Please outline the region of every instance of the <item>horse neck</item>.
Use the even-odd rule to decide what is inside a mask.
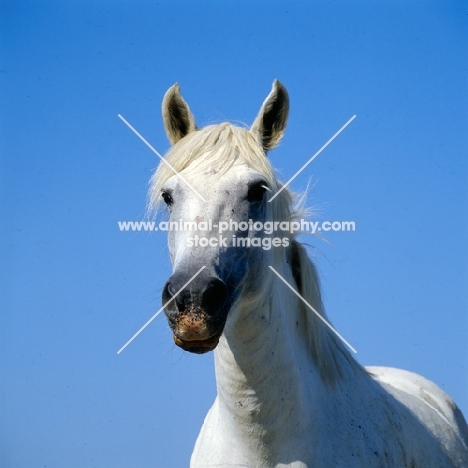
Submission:
[[[241,301],[236,310],[232,310],[232,320],[228,320],[223,336],[215,352],[215,360],[220,417],[224,417],[228,421],[238,430],[248,428],[250,439],[255,431],[260,438],[267,427],[270,438],[276,427],[281,434],[291,423],[291,430],[304,430],[297,423],[308,424],[304,409],[310,407],[310,390],[323,384],[318,373],[313,371],[313,363],[307,348],[305,330],[308,325],[300,311],[299,300],[278,287],[278,279],[272,278],[266,291],[254,301]],[[286,266],[279,271],[289,284],[295,284],[290,268]],[[273,275],[268,268],[264,276]]]

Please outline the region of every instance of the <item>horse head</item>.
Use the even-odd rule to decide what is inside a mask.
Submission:
[[[215,349],[231,311],[241,295],[244,299],[258,293],[268,255],[272,255],[271,242],[267,244],[265,231],[253,229],[276,217],[275,212],[281,204],[282,197],[268,204],[268,193],[278,191],[278,183],[266,156],[267,151],[275,147],[283,136],[287,120],[289,104],[287,90],[276,80],[249,130],[226,123],[197,129],[191,110],[181,95],[178,83],[171,87],[164,97],[162,109],[165,128],[172,146],[153,177],[150,195],[152,205],[163,200],[169,211],[168,245],[174,271],[164,286],[162,297],[164,310],[177,345],[190,352],[202,353]]]

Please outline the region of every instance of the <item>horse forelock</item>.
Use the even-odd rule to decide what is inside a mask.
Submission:
[[[159,207],[161,190],[168,179],[190,167],[191,173],[202,178],[207,169],[210,169],[220,177],[224,174],[236,163],[244,163],[250,168],[257,171],[265,177],[272,191],[276,191],[279,187],[274,171],[258,141],[247,129],[226,122],[220,124],[207,126],[192,132],[172,146],[165,156],[165,162],[161,162],[150,181],[148,206],[150,213]],[[290,194],[285,193],[283,197],[283,203],[279,202],[278,206],[289,205]]]

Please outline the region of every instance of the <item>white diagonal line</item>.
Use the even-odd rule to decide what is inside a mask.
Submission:
[[[354,115],[318,150],[291,178],[273,195],[274,196],[267,201],[270,202],[280,194],[299,174],[319,155],[338,135],[357,117]]]
[[[191,277],[189,281],[182,286],[174,295],[171,299],[164,304],[141,328],[134,334],[130,340],[128,340],[126,344],[120,348],[117,354],[120,354],[139,334],[159,315],[168,304],[176,298],[180,293],[184,289],[195,279],[206,266],[203,266]]]
[[[122,115],[118,114],[118,117],[138,136],[162,161],[165,164],[177,175],[181,178],[188,187],[201,199],[205,202],[207,201],[180,173],[169,163],[165,159],[132,125],[125,119]]]
[[[315,308],[298,293],[272,266],[268,266],[282,281],[287,287],[309,307],[327,327],[331,329],[355,354],[358,351],[328,322],[317,312]]]

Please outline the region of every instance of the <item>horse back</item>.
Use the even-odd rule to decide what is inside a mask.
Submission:
[[[468,427],[463,415],[451,397],[435,384],[420,375],[400,369],[384,367],[365,367],[368,373],[383,389],[409,412],[436,440],[440,440],[445,451],[453,461],[453,466],[468,467]]]

